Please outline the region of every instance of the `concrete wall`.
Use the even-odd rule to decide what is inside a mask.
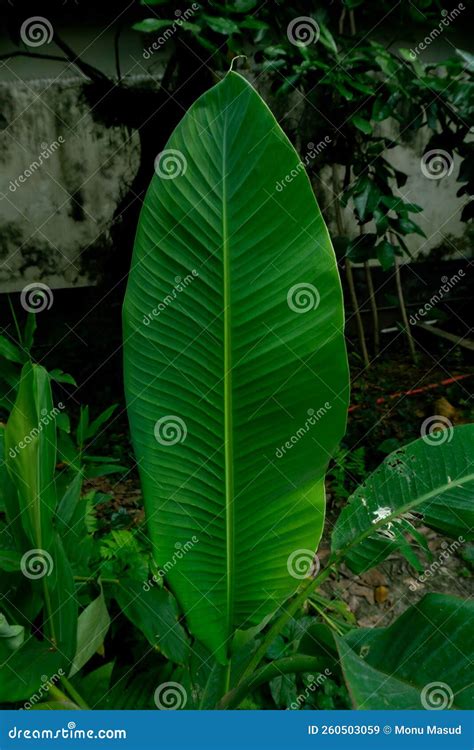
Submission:
[[[97,124],[81,98],[83,79],[72,66],[54,62],[17,58],[6,62],[0,69],[0,291],[20,290],[31,281],[41,281],[53,288],[94,284],[105,254],[112,252],[109,229],[117,204],[131,183],[139,163],[138,136],[121,128],[105,128]],[[467,253],[466,226],[459,220],[461,203],[455,194],[460,184],[456,183],[457,163],[450,174],[440,179],[427,179],[419,166],[424,136],[419,132],[412,144],[392,150],[389,157],[395,166],[410,175],[402,192],[407,201],[421,204],[426,210],[416,217],[430,239],[414,236],[408,241],[412,251],[426,254],[431,248],[444,245],[454,253]],[[83,58],[110,75],[114,75],[113,36],[111,28],[98,32],[96,25],[58,30],[74,49],[83,50]],[[139,34],[127,29],[121,37],[122,74],[136,80],[158,80],[166,51],[143,58],[144,41]],[[315,187],[330,217],[333,198],[329,170],[325,168]],[[276,111],[284,128],[286,119],[295,116],[295,111],[282,111],[280,102]],[[355,235],[351,212],[345,211],[346,233]],[[15,48],[7,41],[0,43],[0,54]],[[51,44],[40,51],[61,54]],[[316,133],[313,140],[317,144],[327,133]],[[265,96],[264,81],[257,83]],[[301,143],[302,158],[307,147]]]

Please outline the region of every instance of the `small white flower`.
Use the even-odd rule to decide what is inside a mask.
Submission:
[[[373,525],[374,524],[378,523],[388,517],[392,514],[391,508],[387,507],[378,507],[372,514],[376,517],[372,521]]]

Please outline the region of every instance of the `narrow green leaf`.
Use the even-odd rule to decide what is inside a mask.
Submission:
[[[189,646],[185,631],[178,621],[178,610],[175,600],[169,592],[155,585],[124,579],[115,590],[116,599],[124,613],[133,624],[141,630],[151,645],[159,648],[166,657],[179,664],[185,664],[189,653]]]
[[[79,616],[77,624],[77,649],[69,675],[70,678],[75,675],[92,657],[102,645],[110,625],[110,618],[107,609],[103,593],[102,591],[99,596],[84,609]]]

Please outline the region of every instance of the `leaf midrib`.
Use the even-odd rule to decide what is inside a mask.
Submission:
[[[373,535],[379,528],[384,526],[404,513],[436,496],[444,493],[451,489],[462,486],[474,480],[474,472],[461,478],[445,483],[414,499],[397,508],[391,515],[374,524],[368,529],[366,529],[344,547],[339,548],[338,555],[343,555],[348,551],[356,546],[366,538]]]
[[[226,111],[224,116],[222,154],[222,221],[223,277],[224,374],[224,430],[225,458],[224,463],[225,481],[226,549],[226,610],[227,619],[226,634],[228,640],[233,629],[234,587],[234,510],[233,506],[234,496],[233,454],[232,383],[232,341],[230,256],[227,205],[227,171],[226,167],[227,135],[228,116]]]

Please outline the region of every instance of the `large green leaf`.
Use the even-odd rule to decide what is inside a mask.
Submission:
[[[472,661],[474,657],[474,643],[472,637],[474,618],[474,604],[449,596],[429,593],[420,603],[411,607],[389,627],[353,630],[343,638],[336,636],[342,668],[355,708],[364,709],[432,709],[449,708],[472,709],[474,705],[474,692],[472,682]]]
[[[142,208],[124,307],[125,383],[132,437],[139,466],[156,563],[163,568],[194,633],[224,662],[233,630],[257,624],[297,588],[298,580],[288,571],[288,556],[297,551],[316,550],[324,518],[324,473],[345,426],[348,389],[341,292],[333,250],[309,182],[299,158],[262,99],[240,75],[231,72],[191,107],[156,160],[156,171]],[[185,554],[177,555],[192,538],[197,540]]]
[[[424,524],[465,541],[474,537],[474,425],[469,424],[425,436],[390,454],[384,461],[352,495],[337,521],[332,536],[332,548],[335,553],[345,553],[345,559],[353,570],[359,573],[382,562],[392,550],[405,544],[402,532],[412,532],[413,513],[421,514]]]

